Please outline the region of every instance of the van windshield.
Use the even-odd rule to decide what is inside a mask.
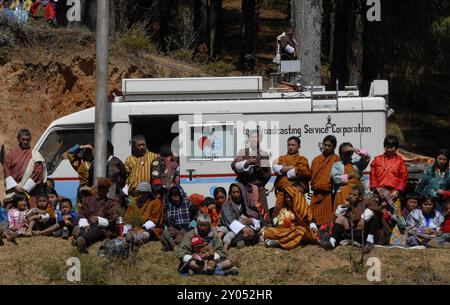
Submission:
[[[63,159],[66,159],[66,151],[76,144],[82,144],[87,143],[94,144],[94,129],[73,129],[71,130],[57,130],[50,133],[42,145],[39,150],[40,153],[46,161],[48,174],[51,175],[55,170]]]

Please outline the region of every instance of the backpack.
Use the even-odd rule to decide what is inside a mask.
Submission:
[[[319,231],[319,239],[322,241],[329,241],[330,237],[331,238],[333,226],[334,224],[335,223],[331,222],[327,224],[325,224],[320,226]]]

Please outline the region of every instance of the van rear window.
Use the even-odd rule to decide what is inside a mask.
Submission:
[[[66,159],[66,151],[76,144],[94,144],[94,129],[72,129],[70,130],[55,130],[49,134],[40,148],[39,151],[43,157],[46,161],[48,174],[51,175],[55,170],[63,159]]]
[[[205,124],[190,126],[190,160],[199,159],[223,159],[234,158],[236,151],[236,146],[235,125],[232,123],[219,123],[215,124]]]

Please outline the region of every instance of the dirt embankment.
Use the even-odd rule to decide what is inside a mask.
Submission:
[[[32,133],[33,144],[52,121],[65,115],[94,106],[95,102],[95,34],[88,32],[63,29],[24,29],[19,34],[10,32],[3,29],[0,33],[4,39],[0,43],[0,145],[4,143],[7,152],[16,142],[16,136],[19,128],[29,128]],[[122,78],[199,76],[204,74],[198,68],[155,56],[131,52],[123,49],[115,40],[111,40],[110,45],[109,72],[109,92],[112,100],[112,92],[120,92]],[[0,192],[3,192],[3,170],[0,170]]]

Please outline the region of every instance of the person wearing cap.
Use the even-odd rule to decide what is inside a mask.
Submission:
[[[236,275],[240,272],[237,267],[233,267],[232,261],[228,258],[228,254],[224,247],[222,242],[216,235],[212,229],[210,216],[206,214],[200,214],[197,220],[197,227],[186,233],[177,250],[177,256],[180,261],[179,272],[183,274],[189,274],[189,272],[196,274]]]
[[[113,182],[108,178],[102,177],[98,179],[94,194],[85,198],[78,211],[79,217],[78,225],[73,230],[75,244],[80,252],[87,253],[87,246],[98,241],[100,241],[109,236],[114,236],[115,228],[115,222],[119,213],[118,204],[107,197],[108,192]]]
[[[155,197],[152,191],[151,185],[147,182],[141,182],[136,189],[136,194],[137,196],[125,212],[124,217],[125,224],[124,231],[127,243],[142,244],[150,240],[158,240],[163,230],[163,226],[164,206],[160,199]]]

